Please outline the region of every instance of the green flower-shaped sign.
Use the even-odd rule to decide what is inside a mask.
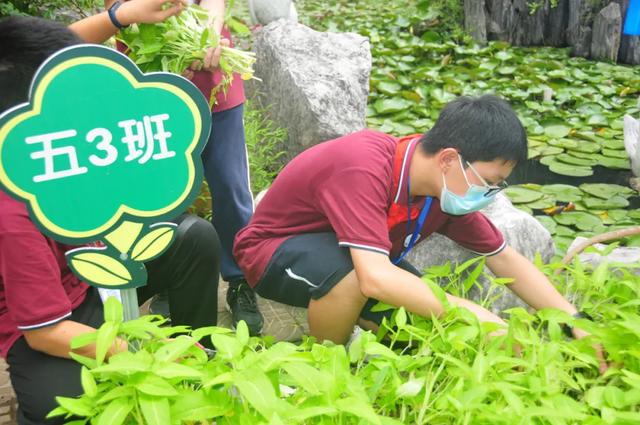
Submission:
[[[0,180],[4,190],[27,204],[33,221],[38,224],[43,232],[58,240],[76,244],[103,239],[106,245],[92,252],[72,252],[69,261],[73,269],[85,279],[97,285],[123,287],[139,286],[144,276],[126,261],[146,261],[159,255],[171,242],[174,232],[171,226],[156,226],[144,235],[142,224],[173,218],[189,206],[199,191],[202,179],[201,153],[210,132],[210,113],[206,100],[190,82],[179,76],[163,73],[143,75],[126,56],[108,48],[92,45],[80,45],[60,51],[45,62],[34,77],[29,103],[17,106],[0,116]],[[104,256],[110,256],[124,267],[119,267]],[[92,280],[89,275],[103,276]]]

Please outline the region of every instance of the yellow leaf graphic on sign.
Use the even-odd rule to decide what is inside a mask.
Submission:
[[[104,254],[92,252],[82,252],[71,257],[70,262],[74,269],[83,279],[96,284],[108,286],[113,286],[127,284],[132,280],[132,276],[125,266],[116,260]]]
[[[124,221],[118,228],[107,235],[105,239],[121,253],[127,253],[139,235],[143,227],[143,223],[136,223],[128,221]]]
[[[167,249],[173,240],[176,228],[168,225],[164,225],[156,228],[145,236],[135,245],[131,256],[134,261],[148,261],[158,256]]]

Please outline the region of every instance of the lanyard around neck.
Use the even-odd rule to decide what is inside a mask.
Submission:
[[[416,226],[406,247],[405,246],[398,257],[392,261],[394,265],[399,264],[402,259],[408,254],[415,244],[426,220],[432,201],[432,197],[427,197],[424,205],[419,215]],[[407,223],[407,233],[410,233],[411,223],[411,205],[410,182],[408,178],[407,183],[407,216],[408,214]]]

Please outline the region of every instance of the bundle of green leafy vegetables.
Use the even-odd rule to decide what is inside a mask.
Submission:
[[[171,17],[163,22],[155,24],[134,24],[120,32],[116,39],[128,47],[128,55],[143,72],[167,72],[182,74],[195,61],[203,61],[208,49],[217,47],[220,42],[220,35],[211,30],[207,24],[209,17],[208,11],[195,4],[186,8],[181,14]],[[214,105],[217,93],[221,91],[226,92],[231,82],[234,73],[239,73],[244,80],[254,78],[253,65],[256,61],[255,54],[223,45],[221,49],[221,55],[219,65],[223,75],[222,82],[212,90],[209,103]]]

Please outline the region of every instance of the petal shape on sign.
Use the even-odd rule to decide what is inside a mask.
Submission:
[[[105,236],[105,240],[117,249],[121,253],[127,253],[140,234],[143,227],[143,223],[136,223],[129,221],[125,221],[115,230]]]
[[[125,266],[124,266],[116,260],[104,254],[92,252],[81,252],[77,254],[70,254],[69,262],[72,267],[83,279],[93,283],[108,286],[124,285],[128,283],[132,280],[132,276]]]
[[[156,228],[146,235],[133,247],[132,258],[135,261],[148,261],[162,254],[170,245],[175,235],[175,226],[163,225]]]

